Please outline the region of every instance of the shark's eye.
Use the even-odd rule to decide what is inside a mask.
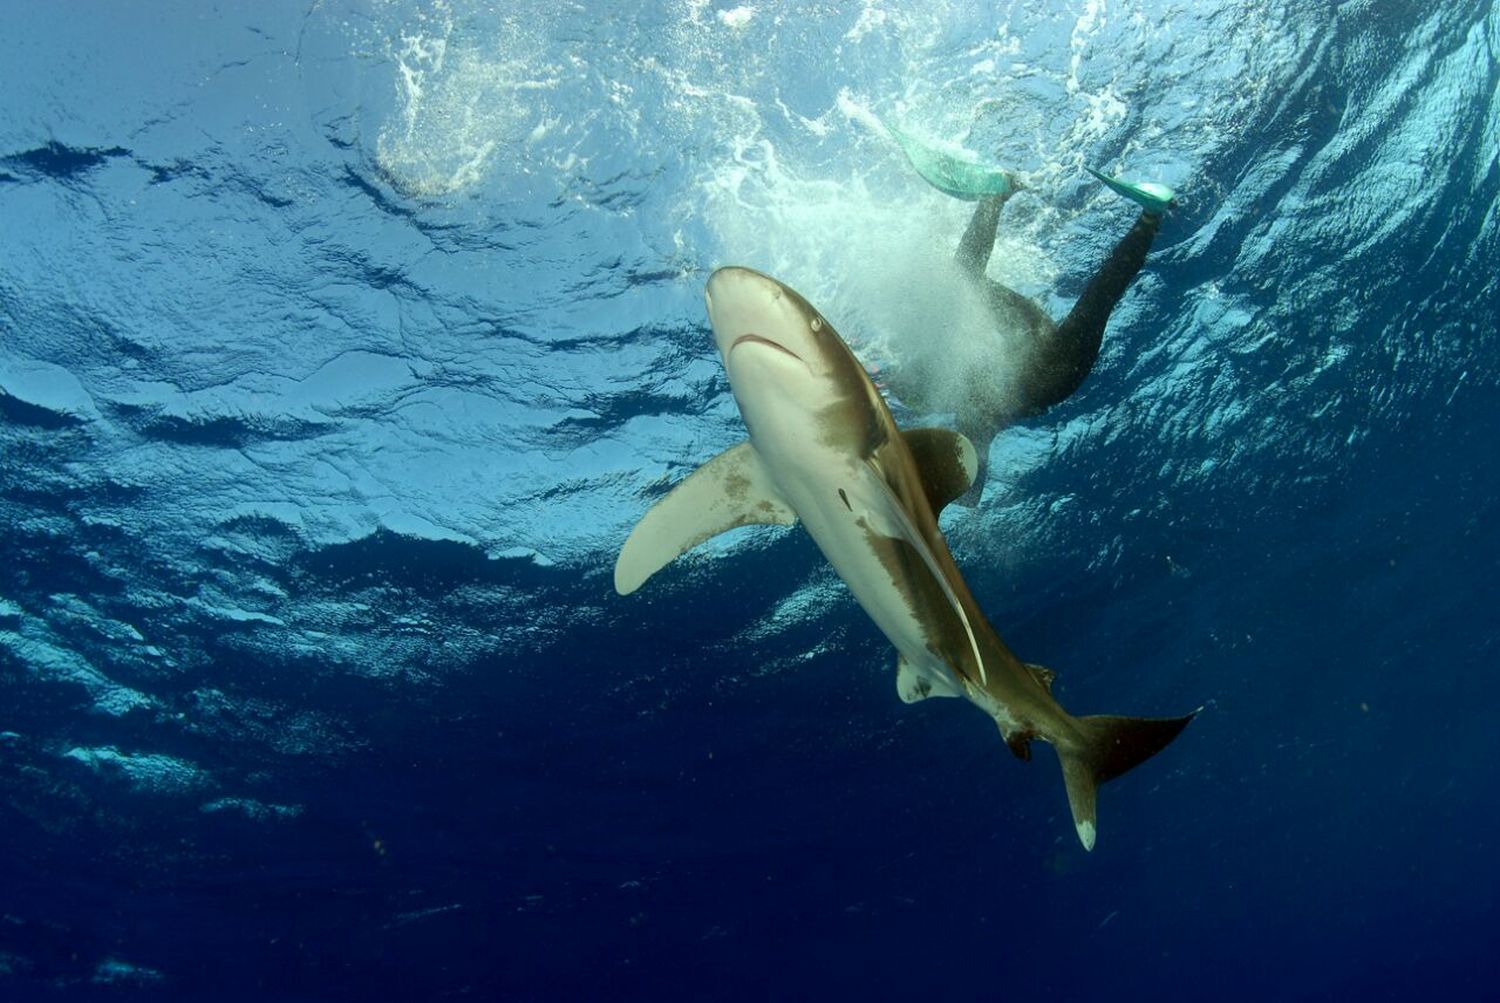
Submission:
[[[820,331],[823,325],[823,321],[821,317],[815,315],[810,322],[810,326],[812,331],[816,332]]]

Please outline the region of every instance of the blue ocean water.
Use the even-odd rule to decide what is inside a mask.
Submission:
[[[1491,2],[961,2],[564,4],[331,0],[224,4],[9,4],[0,59],[0,999],[379,999],[1241,998],[1319,1000],[1489,996],[1500,973],[1500,747],[1495,737],[1500,399],[1500,14]],[[706,327],[702,283],[720,263],[760,267],[807,294],[876,370],[935,343],[961,368],[993,364],[943,278],[970,207],[924,187],[878,124],[883,119],[1006,162],[1029,184],[1007,207],[991,273],[1061,316],[1133,214],[1082,171],[1093,164],[1174,185],[1182,200],[1110,326],[1098,367],[1074,399],[996,439],[983,503],[942,523],[969,584],[1012,649],[1058,670],[1057,695],[1078,713],[1202,714],[1168,750],[1101,793],[1099,847],[1081,850],[1050,751],[1017,764],[984,716],[956,701],[899,702],[889,648],[800,530],[737,530],[620,598],[609,574],[624,534],[669,485],[745,435]]]

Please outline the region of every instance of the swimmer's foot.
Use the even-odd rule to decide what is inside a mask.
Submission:
[[[1163,185],[1152,182],[1131,182],[1106,175],[1085,165],[1086,170],[1098,180],[1116,193],[1137,203],[1148,213],[1160,215],[1175,205],[1175,194],[1173,190]]]
[[[1011,172],[999,167],[981,163],[976,156],[961,148],[943,149],[936,145],[913,136],[885,122],[886,129],[897,142],[910,163],[921,177],[944,194],[966,201],[976,201],[997,196],[1007,198],[1022,187],[1018,180]]]

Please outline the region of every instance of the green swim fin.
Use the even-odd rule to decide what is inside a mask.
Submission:
[[[1151,182],[1143,182],[1135,183],[1108,176],[1090,167],[1084,166],[1086,170],[1098,180],[1116,193],[1135,202],[1148,212],[1160,214],[1173,206],[1175,198],[1173,190],[1164,185]]]
[[[883,125],[900,146],[911,165],[923,179],[943,193],[965,201],[976,201],[993,196],[1008,196],[1020,188],[1010,173],[1004,169],[980,163],[976,157],[965,150],[952,151],[942,149],[909,134],[882,120]]]

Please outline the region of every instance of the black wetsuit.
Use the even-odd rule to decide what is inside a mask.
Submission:
[[[988,278],[985,274],[1006,196],[994,196],[978,203],[955,255],[959,267],[974,281],[981,284],[996,319],[1019,317],[1030,334],[1030,342],[1021,365],[1014,402],[1007,408],[980,413],[976,406],[960,407],[956,416],[958,429],[973,441],[981,462],[974,488],[961,501],[971,505],[977,500],[986,472],[988,447],[995,434],[1015,420],[1035,416],[1071,396],[1085,380],[1096,361],[1109,316],[1144,263],[1160,224],[1161,214],[1144,211],[1089,281],[1068,315],[1057,325],[1030,299]]]
[[[1053,324],[1033,301],[984,276],[993,247],[1004,197],[992,197],[978,204],[954,258],[969,277],[984,284],[993,307],[1019,312],[1034,320],[1033,329],[1039,335],[1021,381],[1025,398],[1011,419],[1033,416],[1061,402],[1077,390],[1094,366],[1110,314],[1143,265],[1159,227],[1161,215],[1144,211],[1090,280],[1070,312],[1060,324]]]

